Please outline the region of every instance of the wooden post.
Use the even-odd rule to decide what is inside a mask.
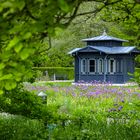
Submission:
[[[54,72],[53,78],[54,82],[56,80],[56,76]]]

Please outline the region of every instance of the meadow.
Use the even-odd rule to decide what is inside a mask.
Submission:
[[[53,115],[47,117],[47,122],[43,128],[44,122],[36,120],[31,121],[30,119],[23,119],[27,130],[29,129],[31,133],[30,136],[35,135],[32,133],[37,133],[33,139],[39,139],[62,140],[122,140],[135,140],[140,139],[140,88],[137,86],[114,86],[109,83],[99,84],[101,83],[95,82],[86,85],[82,83],[80,83],[73,85],[69,82],[46,82],[42,83],[32,83],[34,84],[25,83],[24,85],[27,90],[37,95],[39,92],[43,92],[47,95],[47,99],[44,105]],[[31,128],[28,126],[29,122],[34,124]],[[24,130],[22,135],[26,136],[27,131]]]

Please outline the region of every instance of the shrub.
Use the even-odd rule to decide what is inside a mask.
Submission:
[[[53,79],[54,73],[57,80],[70,80],[74,79],[74,68],[72,67],[34,67],[33,70],[35,71],[40,70],[42,72],[43,76],[46,75],[46,70],[48,74],[51,79]]]
[[[32,92],[26,91],[27,90],[17,89],[19,88],[16,89],[12,91],[6,91],[4,94],[0,96],[0,110],[5,112],[9,112],[11,114],[21,115],[31,118],[39,118],[40,113],[41,109],[43,106],[42,101],[37,95]]]
[[[136,82],[139,86],[140,88],[140,68],[135,68],[135,72],[134,72],[132,81]]]
[[[42,122],[41,124],[41,122],[37,120],[33,120],[25,118],[25,117],[9,115],[8,114],[3,116],[1,114],[0,117],[0,139],[3,140],[40,140],[47,139],[47,131],[44,131],[44,126]]]

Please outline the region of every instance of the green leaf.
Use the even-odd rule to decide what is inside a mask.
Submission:
[[[11,61],[10,61],[8,65],[14,67],[15,67],[19,64],[17,62]]]
[[[58,36],[64,31],[62,28],[57,27],[56,29],[55,27],[55,35]]]
[[[4,68],[5,66],[5,64],[4,63],[0,63],[0,70]]]
[[[10,81],[6,81],[5,86],[6,91],[7,90],[11,90],[15,88],[17,85],[15,81],[11,80]]]
[[[19,43],[19,41],[20,41],[18,37],[14,37],[9,43],[7,48],[6,49],[6,50],[10,50],[12,47]]]
[[[6,1],[0,6],[4,8],[13,7],[13,3],[9,1]]]
[[[3,90],[0,90],[0,95],[4,93]]]
[[[17,2],[16,0],[16,5],[19,9],[20,11],[24,8],[25,4],[26,3],[22,0],[23,1],[19,1]]]
[[[15,52],[18,53],[19,53],[22,48],[23,48],[23,44],[21,43],[17,44],[14,48]]]
[[[63,10],[64,12],[68,12],[70,9],[66,1],[64,0],[58,0],[59,4],[59,5],[62,11]]]
[[[16,81],[20,81],[21,79],[22,73],[20,73],[16,72],[15,74],[14,72],[14,78]]]
[[[29,39],[31,36],[32,38],[32,36],[31,32],[28,32],[24,34],[23,39]]]
[[[11,74],[7,74],[5,75],[1,77],[0,76],[0,80],[6,80],[14,78],[13,77],[13,75]]]
[[[19,54],[22,60],[24,60],[28,58],[30,54],[30,53],[29,49],[25,48],[19,53],[21,54]]]

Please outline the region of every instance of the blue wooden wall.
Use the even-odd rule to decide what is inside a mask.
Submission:
[[[96,46],[122,46],[122,42],[118,41],[89,41],[88,40],[87,45]]]
[[[106,82],[117,83],[124,83],[130,80],[132,77],[128,75],[128,72],[133,74],[135,65],[134,60],[134,55],[130,54],[108,55],[102,53],[84,52],[80,52],[76,54],[75,55],[75,82],[81,81],[90,82],[94,81],[94,80],[98,81],[102,81],[103,83],[104,79]],[[105,59],[105,56],[107,56],[106,59],[109,60],[110,58],[114,58],[114,59],[119,61],[120,59],[122,62],[121,64],[122,70],[121,72],[117,72],[117,70],[114,74],[110,74],[108,71],[108,62],[106,66],[107,67],[107,71],[106,75],[105,73],[100,74],[97,72],[94,74],[88,74],[90,73],[82,74],[81,71],[81,59],[85,58],[88,59],[92,58],[98,60],[100,58]]]

